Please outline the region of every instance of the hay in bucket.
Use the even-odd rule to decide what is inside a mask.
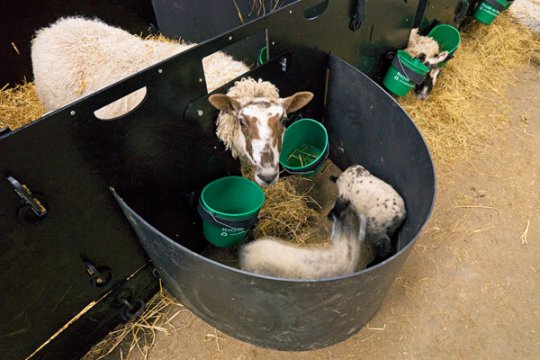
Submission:
[[[254,239],[267,236],[277,237],[300,246],[311,246],[329,243],[329,222],[321,212],[322,208],[309,194],[311,189],[311,180],[300,176],[289,176],[264,189],[266,200],[259,214],[259,221],[253,231]]]
[[[505,115],[509,110],[508,103],[500,102],[500,96],[492,96],[503,94],[508,86],[513,80],[513,71],[532,62],[538,62],[540,45],[538,37],[527,28],[514,21],[508,13],[504,12],[489,26],[473,22],[472,27],[462,34],[462,42],[454,57],[441,72],[431,97],[426,101],[418,100],[412,93],[398,100],[419,128],[429,147],[440,174],[452,172],[452,165],[470,159],[473,154],[485,151],[486,147],[496,138],[501,136],[507,122]],[[446,176],[438,178],[443,181]]]
[[[34,84],[24,81],[23,83],[9,89],[9,84],[6,84],[0,91],[0,128],[4,127],[8,127],[12,130],[17,129],[40,118],[44,113],[44,108],[37,94]]]

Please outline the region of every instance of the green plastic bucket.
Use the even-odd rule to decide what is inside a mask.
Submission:
[[[258,64],[261,65],[267,62],[268,60],[268,48],[266,47],[264,47],[260,49],[258,57]]]
[[[398,50],[397,55],[388,71],[387,72],[383,80],[383,84],[389,91],[398,96],[404,96],[415,87],[415,84],[420,84],[429,70],[430,69],[419,60],[411,57],[405,50]]]
[[[483,23],[488,25],[492,23],[494,19],[498,16],[500,12],[509,7],[511,5],[505,0],[490,0],[486,1],[482,1],[476,10],[473,15],[475,19]]]
[[[435,26],[429,33],[428,36],[434,39],[439,45],[441,51],[448,51],[450,56],[456,51],[460,44],[461,40],[461,36],[458,30],[454,27],[450,25],[444,24]]]
[[[445,66],[447,61],[450,59],[459,46],[461,42],[461,36],[458,29],[450,25],[442,24],[435,27],[429,32],[428,36],[436,40],[439,45],[441,51],[448,51],[449,55],[447,59],[437,65],[441,68]]]
[[[211,243],[219,247],[229,247],[237,244],[245,240],[252,226],[256,223],[259,211],[264,203],[264,194],[260,187],[254,182],[239,176],[230,176],[221,178],[210,183],[205,186],[201,193],[198,209],[199,214],[203,220],[203,233],[206,239]]]
[[[329,153],[328,134],[326,129],[320,122],[308,118],[304,118],[296,121],[287,128],[284,135],[279,161],[281,165],[288,173],[309,176],[316,174],[321,168]]]

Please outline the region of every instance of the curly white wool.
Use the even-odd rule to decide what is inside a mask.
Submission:
[[[407,48],[404,50],[407,51],[411,57],[415,58],[419,58],[423,53],[425,58],[433,57],[439,54],[440,50],[438,42],[432,38],[428,36],[423,36],[418,34],[418,27],[411,30]]]
[[[285,278],[302,279],[312,279],[329,278],[353,273],[357,268],[360,257],[361,245],[366,233],[366,217],[360,216],[359,230],[355,231],[344,219],[334,218],[333,229],[331,239],[332,243],[331,247],[323,248],[302,248],[293,245],[283,240],[271,237],[263,237],[245,245],[240,250],[240,266],[243,270],[263,275]]]
[[[87,95],[190,48],[196,44],[168,42],[140,38],[119,28],[108,25],[97,19],[89,19],[82,17],[68,17],[60,19],[48,27],[38,30],[32,42],[31,54],[35,85],[39,96],[43,103],[46,111],[51,111],[66,105],[83,96]],[[203,64],[208,90],[211,91],[248,71],[248,67],[243,63],[235,60],[227,54],[219,52],[204,59]],[[127,113],[140,103],[146,94],[145,89],[141,89],[99,110],[96,114],[99,118],[110,119]]]

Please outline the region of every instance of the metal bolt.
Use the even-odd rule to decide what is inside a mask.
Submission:
[[[160,67],[160,69],[158,69],[158,73],[160,74],[164,72],[163,71]]]
[[[289,10],[289,14],[292,14],[292,10]]]
[[[70,110],[70,115],[73,116],[77,115],[76,114],[76,113],[73,109],[71,112]]]
[[[204,115],[204,111],[202,110],[197,110],[197,114],[200,118],[201,117]]]
[[[283,58],[280,60],[281,70],[284,72],[288,71],[287,70],[287,58]]]
[[[204,79],[200,78],[197,80],[201,83],[204,81],[202,80]]]
[[[228,39],[230,41],[233,39],[232,36],[229,36]]]
[[[274,40],[273,42],[272,40],[271,45],[275,45],[276,44]]]

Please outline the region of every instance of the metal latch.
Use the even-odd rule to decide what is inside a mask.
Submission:
[[[7,176],[7,179],[13,188],[16,193],[26,205],[28,205],[31,210],[37,217],[41,219],[47,215],[47,210],[43,204],[38,198],[34,196],[29,188],[24,184],[22,184],[16,179],[12,176]]]
[[[138,317],[144,312],[146,305],[144,301],[140,299],[135,298],[132,290],[128,288],[122,288],[117,294],[114,300],[113,305],[120,306],[120,316],[124,322]]]
[[[91,285],[98,287],[102,287],[108,284],[112,278],[112,270],[107,267],[97,267],[92,263],[88,260],[84,259],[83,260],[85,267],[85,269],[90,278]]]

